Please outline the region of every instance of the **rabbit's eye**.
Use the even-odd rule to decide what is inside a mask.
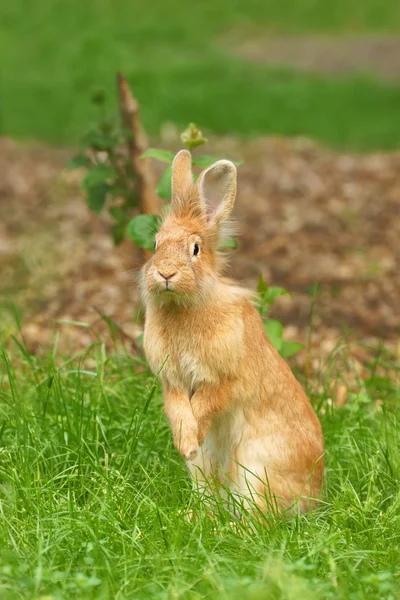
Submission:
[[[193,249],[193,255],[196,256],[199,254],[200,249],[198,244],[196,243],[195,242]]]

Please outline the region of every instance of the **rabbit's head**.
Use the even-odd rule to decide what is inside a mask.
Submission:
[[[182,150],[176,155],[172,167],[172,196],[170,210],[163,222],[156,236],[155,253],[143,268],[141,284],[144,299],[152,298],[162,303],[197,303],[208,297],[215,289],[221,267],[221,259],[218,253],[218,246],[234,204],[236,193],[236,168],[230,161],[220,160],[202,172],[196,182],[193,182],[191,156],[187,150]]]

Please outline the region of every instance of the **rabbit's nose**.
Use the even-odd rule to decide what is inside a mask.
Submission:
[[[176,271],[170,271],[164,270],[164,272],[158,271],[159,275],[163,278],[164,278],[167,283],[175,274],[176,276]]]

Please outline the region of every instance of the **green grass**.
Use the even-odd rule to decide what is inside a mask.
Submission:
[[[253,64],[234,57],[222,42],[223,36],[234,28],[255,28],[275,33],[331,32],[336,34],[373,32],[396,33],[400,32],[400,5],[397,0],[342,0],[334,2],[301,0],[233,2],[229,0],[205,0],[189,3],[178,0],[144,2],[137,0],[100,1],[96,0],[38,1],[33,4],[22,0],[0,5],[0,130],[3,134],[24,138],[38,138],[57,144],[76,143],[95,116],[90,103],[90,93],[102,86],[113,99],[115,71],[121,70],[126,73],[141,103],[144,122],[150,133],[157,135],[162,124],[170,120],[182,128],[191,120],[217,134],[231,133],[241,136],[276,133],[309,135],[335,146],[365,150],[373,148],[395,148],[400,144],[400,84],[382,84],[370,77],[334,77],[314,76]]]
[[[192,492],[184,464],[172,446],[169,429],[163,417],[159,390],[142,362],[120,351],[108,355],[101,343],[88,349],[84,354],[63,360],[53,351],[43,358],[29,354],[23,346],[14,345],[7,352],[2,348],[2,372],[0,406],[0,597],[4,600],[20,598],[39,599],[201,599],[320,599],[367,600],[400,598],[400,456],[399,445],[400,425],[398,368],[384,355],[373,363],[359,393],[353,393],[344,409],[335,408],[328,399],[328,391],[312,396],[322,422],[326,441],[326,494],[318,510],[309,515],[297,517],[288,522],[267,518],[268,527],[256,519],[250,519],[252,531],[232,529],[229,515],[218,502],[213,506],[214,518],[208,517],[204,500]],[[181,514],[193,509],[197,519],[189,523]],[[384,401],[381,408],[374,402],[378,398]]]

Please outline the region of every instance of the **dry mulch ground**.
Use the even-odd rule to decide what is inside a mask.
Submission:
[[[286,286],[295,296],[280,298],[273,314],[285,323],[287,337],[306,342],[310,326],[311,292],[316,281],[319,287],[313,318],[313,345],[317,354],[327,355],[333,350],[345,330],[350,330],[352,337],[376,346],[381,341],[398,353],[400,278],[400,153],[364,155],[338,154],[307,140],[262,139],[246,143],[224,139],[211,142],[207,153],[245,160],[239,171],[239,192],[235,214],[242,233],[232,263],[233,276],[254,287],[261,271],[271,284]],[[99,313],[110,316],[121,329],[123,338],[133,344],[140,328],[135,322],[137,294],[134,282],[134,270],[140,266],[140,257],[128,241],[116,249],[112,243],[107,220],[91,214],[85,206],[79,187],[80,174],[62,170],[70,154],[66,151],[21,145],[3,138],[0,142],[0,251],[2,319],[6,332],[11,329],[9,303],[14,302],[24,310],[24,335],[33,350],[47,345],[56,328],[60,331],[60,347],[67,352],[85,346],[108,329]],[[84,322],[92,327],[66,324],[64,320]],[[362,360],[364,349],[358,348],[355,357]]]

